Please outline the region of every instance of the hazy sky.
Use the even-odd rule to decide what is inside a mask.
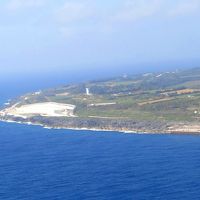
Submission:
[[[200,53],[200,0],[0,0],[0,64],[1,76],[9,73],[24,72],[28,73],[45,71],[52,72],[63,70],[81,70],[88,69],[99,70],[104,68],[117,69],[122,69],[127,67],[148,69],[148,67],[156,66],[158,68],[165,66],[178,67],[182,65],[190,67],[196,66],[200,66],[199,51]]]

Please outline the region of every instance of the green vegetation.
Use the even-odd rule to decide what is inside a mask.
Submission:
[[[36,94],[28,94],[19,98],[12,102],[13,104],[20,101],[20,104],[26,104],[49,101],[72,104],[76,105],[75,114],[80,117],[89,118],[128,119],[137,120],[160,121],[200,121],[200,69],[191,69],[193,70],[170,72],[162,73],[146,74],[134,76],[117,77],[117,78],[99,81],[93,81],[82,84],[67,85],[62,87],[46,90]],[[85,95],[85,89],[90,88],[91,95]]]

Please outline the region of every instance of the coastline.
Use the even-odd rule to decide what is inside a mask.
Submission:
[[[168,135],[166,134],[175,135],[200,135],[200,130],[199,132],[195,131],[179,131],[176,129],[166,130],[160,131],[144,130],[130,130],[112,129],[98,128],[80,127],[72,127],[54,126],[48,126],[44,124],[40,123],[35,123],[28,121],[25,122],[16,120],[6,119],[8,120],[2,119],[0,119],[0,121],[7,123],[12,123],[28,125],[35,126],[39,126],[45,129],[49,129],[60,130],[60,129],[65,130],[70,130],[85,131],[102,132],[100,131],[107,132],[113,132],[125,134],[139,134],[144,135],[142,134],[151,135]]]
[[[39,126],[45,129],[60,130],[60,129],[65,130],[71,130],[84,131],[88,131],[101,132],[99,131],[108,132],[113,132],[129,134],[164,134],[162,133],[156,133],[146,132],[130,131],[125,131],[114,129],[107,129],[89,128],[85,127],[81,128],[73,127],[55,127],[47,126],[43,124],[38,123],[26,122],[17,121],[11,120],[6,120],[0,119],[1,122],[10,123],[22,124],[27,125],[35,126]]]

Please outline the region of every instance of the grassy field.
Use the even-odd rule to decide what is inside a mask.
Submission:
[[[115,79],[95,81],[74,85],[69,85],[57,88],[46,90],[39,93],[29,94],[21,97],[14,102],[18,101],[22,104],[26,104],[50,101],[54,102],[72,104],[76,105],[75,114],[80,117],[115,118],[146,120],[171,121],[200,121],[200,69],[191,69],[193,70],[184,71],[160,73],[140,75],[135,76],[119,77],[115,78]],[[91,95],[86,95],[85,92],[86,87],[90,89]],[[97,105],[99,104],[106,104],[104,105]]]

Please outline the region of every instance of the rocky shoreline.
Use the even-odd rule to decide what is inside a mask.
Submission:
[[[45,128],[54,129],[66,129],[79,130],[102,131],[111,131],[124,133],[147,134],[200,134],[200,127],[197,123],[181,122],[178,123],[172,122],[143,121],[131,120],[103,119],[73,118],[68,117],[68,118],[64,117],[62,118],[37,116],[28,118],[23,118],[12,116],[0,116],[0,120],[5,122],[18,123],[32,125],[37,125],[41,126]]]

